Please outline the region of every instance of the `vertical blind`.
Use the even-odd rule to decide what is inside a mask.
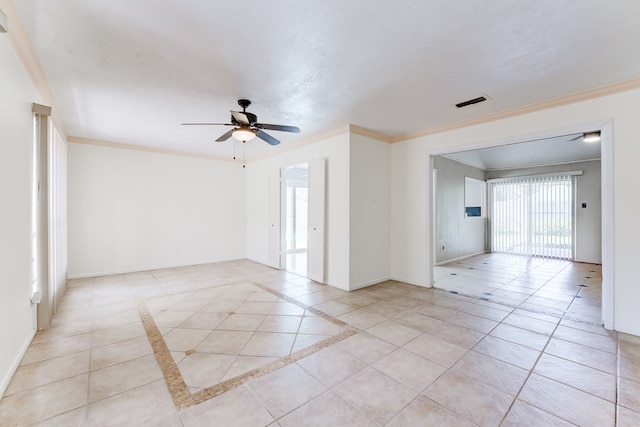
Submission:
[[[490,218],[491,234],[491,248],[493,252],[566,259],[573,259],[573,186],[574,178],[573,174],[561,175],[517,178],[490,182],[491,208]]]

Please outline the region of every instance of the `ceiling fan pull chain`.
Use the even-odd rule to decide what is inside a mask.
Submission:
[[[243,142],[243,168],[246,168],[246,164],[245,160],[246,156],[246,143]]]
[[[235,161],[236,157],[236,141],[234,138],[233,145],[233,158]]]

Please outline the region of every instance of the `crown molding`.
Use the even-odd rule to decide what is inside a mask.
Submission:
[[[383,142],[392,143],[394,139],[390,136],[386,135],[364,128],[356,125],[350,124],[348,127],[350,133],[378,140]]]
[[[395,143],[430,135],[495,121],[553,108],[559,107],[619,93],[637,89],[640,88],[640,78],[636,78],[589,90],[539,102],[483,116],[455,122],[448,124],[435,127],[412,133],[402,135],[391,138],[391,142]]]

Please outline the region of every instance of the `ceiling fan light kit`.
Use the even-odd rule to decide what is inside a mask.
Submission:
[[[255,114],[246,111],[246,109],[252,102],[247,99],[239,99],[238,104],[242,107],[242,111],[238,111],[230,110],[231,116],[231,123],[183,123],[183,125],[216,125],[231,126],[235,127],[215,140],[221,142],[225,141],[231,137],[241,142],[245,143],[257,137],[272,145],[277,145],[281,142],[263,130],[271,130],[295,133],[299,133],[300,129],[295,126],[259,123]]]

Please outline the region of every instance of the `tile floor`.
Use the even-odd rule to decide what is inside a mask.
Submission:
[[[584,303],[575,318],[565,315],[576,302],[595,298],[597,270],[589,270],[585,298],[573,299],[556,311],[538,310],[537,299],[526,305],[550,280],[521,302],[494,302],[439,290],[421,288],[392,281],[350,293],[309,281],[299,276],[244,260],[232,262],[70,281],[52,328],[36,335],[0,404],[1,426],[303,426],[418,426],[508,426],[529,425],[640,426],[640,338],[608,331],[587,320],[598,318],[598,307]],[[544,268],[519,275],[513,286],[532,283],[552,273]],[[581,266],[566,265],[554,275],[573,279]],[[554,300],[551,287],[537,297]]]

